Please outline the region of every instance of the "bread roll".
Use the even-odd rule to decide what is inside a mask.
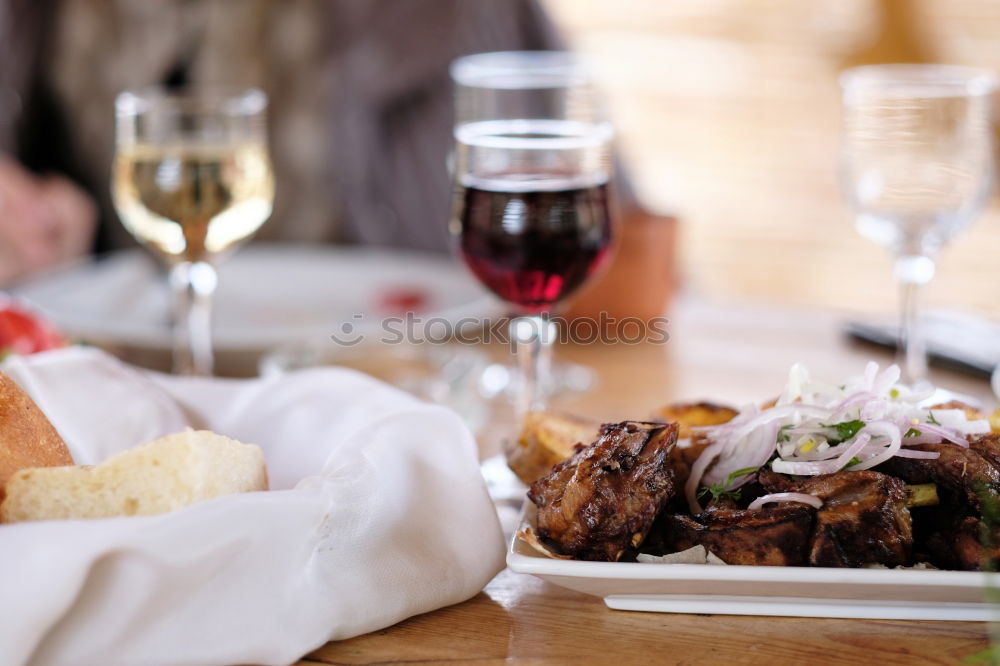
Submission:
[[[261,449],[208,431],[187,430],[120,453],[97,466],[34,468],[15,473],[6,484],[7,497],[0,506],[0,522],[152,515],[172,511],[200,501],[231,494],[267,489],[267,474]]]
[[[30,397],[14,382],[0,371],[0,501],[3,497],[3,485],[15,472],[27,468],[61,465],[72,465],[74,461],[62,438]]]

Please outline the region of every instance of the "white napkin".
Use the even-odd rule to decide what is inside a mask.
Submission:
[[[2,368],[30,393],[63,435],[78,463],[93,463],[123,449],[183,428],[187,423],[260,445],[266,454],[272,491],[219,498],[167,515],[87,521],[53,521],[0,526],[0,585],[6,610],[0,626],[0,664],[146,665],[287,664],[327,641],[368,632],[475,595],[503,567],[503,539],[479,470],[474,441],[458,417],[351,370],[329,368],[308,370],[266,380],[193,380],[141,373],[96,350],[77,348],[7,360]]]

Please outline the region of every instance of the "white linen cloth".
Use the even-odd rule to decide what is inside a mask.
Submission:
[[[214,499],[166,515],[83,521],[51,521],[0,526],[0,588],[6,611],[0,626],[0,664],[26,664],[210,666],[216,664],[287,664],[328,641],[362,634],[475,595],[503,567],[503,538],[479,470],[474,440],[458,417],[354,371],[332,368],[306,370],[267,380],[184,379],[140,372],[95,349],[75,348],[6,360],[2,369],[30,393],[66,440],[78,464],[96,463],[116,452],[192,425],[263,447],[272,490]]]

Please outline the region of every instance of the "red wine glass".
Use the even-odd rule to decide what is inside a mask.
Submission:
[[[603,117],[583,64],[568,52],[536,51],[476,54],[455,60],[451,70],[456,89],[456,110],[454,172],[456,195],[451,230],[457,237],[462,258],[478,280],[518,312],[509,325],[522,377],[517,400],[518,416],[543,407],[551,382],[551,346],[557,332],[550,315],[592,275],[607,257],[613,233],[607,190],[611,172],[611,125]]]

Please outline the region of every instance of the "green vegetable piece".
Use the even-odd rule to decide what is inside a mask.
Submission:
[[[820,424],[822,427],[834,429],[837,433],[835,439],[828,439],[829,443],[833,444],[837,444],[852,438],[866,425],[863,421],[856,419],[855,420],[842,422],[833,424]]]
[[[757,471],[760,467],[750,467],[737,470],[729,474],[725,480],[711,486],[704,487],[699,491],[698,496],[700,498],[710,493],[713,501],[726,497],[738,500],[741,494],[739,489],[729,490],[730,486],[740,477],[748,475]]]
[[[787,433],[787,431],[795,427],[793,424],[787,424],[780,427],[777,437],[777,443],[784,443],[790,441],[790,437]]]
[[[862,462],[860,458],[856,456],[854,456],[845,464],[841,471],[845,470],[849,468]]]

